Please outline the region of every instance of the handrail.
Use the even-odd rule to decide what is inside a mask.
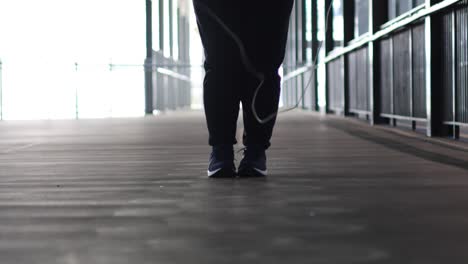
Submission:
[[[171,68],[194,68],[203,67],[203,65],[193,64],[174,64],[158,63],[154,64],[153,62],[152,66],[155,67],[165,68],[163,67]],[[89,63],[89,64],[78,63],[79,66],[94,66],[98,67],[100,66],[119,67],[145,67],[148,65],[144,64],[117,64],[113,63],[103,64],[93,64]]]
[[[315,68],[315,65],[311,63],[310,63],[305,66],[299,68],[283,76],[282,81],[283,79],[283,82],[287,81],[296,77],[309,71],[310,69]]]
[[[190,78],[186,76],[170,70],[163,68],[156,68],[156,71],[160,73],[174,78],[180,80],[184,81],[191,82],[191,78]]]
[[[191,78],[187,76],[166,68],[164,67],[174,67],[172,68],[179,67],[192,67],[192,65],[187,65],[167,64],[152,64],[152,69],[158,72],[159,73],[172,77],[176,79],[184,81],[191,82]],[[94,64],[91,66],[108,66],[111,70],[116,68],[117,67],[146,67],[146,65],[144,64],[116,64],[110,63],[108,64]],[[79,63],[75,64],[78,65],[82,66],[84,64],[77,64]]]
[[[425,4],[420,4],[422,5],[417,6],[414,8],[388,21],[380,26],[381,29],[387,28],[389,26],[404,19],[412,16],[416,13],[420,12],[421,10],[425,9]]]
[[[445,1],[435,4],[428,8],[419,9],[415,8],[420,11],[415,14],[407,17],[403,13],[404,18],[400,19],[400,17],[395,18],[399,21],[390,21],[391,24],[375,33],[366,37],[361,40],[351,44],[350,45],[337,50],[329,54],[322,62],[327,63],[364,46],[364,45],[378,40],[422,18],[432,15],[445,9],[463,0],[445,0]]]

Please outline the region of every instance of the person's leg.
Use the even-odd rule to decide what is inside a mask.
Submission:
[[[253,97],[249,91],[245,91],[246,95],[242,98],[244,128],[243,139],[243,143],[245,146],[254,145],[261,147],[265,149],[269,148],[274,126],[276,121],[276,116],[266,123],[262,124],[255,118],[252,107]],[[254,107],[257,114],[260,119],[263,119],[277,112],[278,111],[278,107],[280,95],[280,77],[276,71],[265,73],[265,81],[258,93],[256,98]],[[249,85],[246,88],[253,90],[257,89],[258,84],[258,80],[251,80]]]
[[[238,17],[240,8],[234,1],[204,0],[194,0],[193,2],[205,54],[205,62],[204,64],[206,73],[204,81],[204,104],[205,112],[209,134],[209,143],[211,146],[230,145],[236,144],[236,125],[239,111],[240,95],[240,76],[242,68],[238,48],[228,34],[207,13],[203,7],[205,6],[209,8],[227,24],[232,30],[237,31],[239,27]]]
[[[266,123],[262,123],[257,120],[254,115],[254,109],[260,119],[265,119],[278,111],[278,106],[280,95],[280,84],[281,80],[279,75],[278,70],[284,59],[289,23],[290,14],[292,9],[293,0],[272,1],[262,0],[257,0],[248,13],[248,19],[244,21],[243,26],[245,33],[244,39],[247,50],[256,70],[264,74],[265,78],[264,82],[259,90],[253,106],[252,106],[255,90],[257,89],[259,82],[255,77],[250,77],[243,90],[241,97],[243,108],[244,129],[243,142],[246,147],[244,151],[244,157],[240,162],[238,174],[241,177],[261,177],[267,175],[266,156],[265,150],[270,146],[270,141],[277,116]]]
[[[265,75],[265,82],[261,87],[257,96],[254,107],[259,117],[264,118],[278,111],[278,106],[280,95],[280,85],[281,81],[278,70],[284,59],[290,16],[293,4],[293,0],[270,1],[258,1],[248,13],[248,19],[244,21],[243,26],[246,30],[244,38],[247,51],[256,69]],[[255,90],[260,82],[253,77],[250,77],[242,92],[241,98],[243,107],[244,131],[243,144],[248,147],[254,145],[266,149],[270,146],[270,141],[275,123],[275,118],[263,125],[255,119],[252,107],[252,102]]]
[[[205,112],[209,134],[209,144],[213,147],[208,168],[208,176],[214,178],[230,178],[235,176],[235,172],[233,148],[233,144],[236,144],[236,129],[240,100],[240,92],[239,87],[242,80],[242,65],[238,55],[239,51],[235,43],[225,30],[214,19],[208,12],[213,12],[216,16],[220,17],[227,26],[232,30],[237,32],[240,26],[239,19],[240,6],[236,2],[236,0],[195,0],[193,1],[200,33],[205,53],[205,62],[204,64],[206,73],[204,81],[204,104]]]

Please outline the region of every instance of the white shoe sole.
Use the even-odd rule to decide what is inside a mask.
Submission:
[[[267,176],[268,172],[267,170],[262,170],[255,168],[253,168],[253,169],[264,176]]]
[[[207,170],[209,171],[207,171],[208,177],[211,177],[223,169],[221,168],[216,170],[212,171]]]

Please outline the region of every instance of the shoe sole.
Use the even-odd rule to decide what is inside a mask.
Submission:
[[[209,170],[207,173],[209,178],[234,178],[236,175],[235,171],[231,170],[233,169],[225,168],[224,168],[210,172]]]
[[[244,169],[243,169],[238,172],[238,176],[242,178],[255,178],[266,177],[267,175],[267,170],[261,170],[254,168],[246,168]]]

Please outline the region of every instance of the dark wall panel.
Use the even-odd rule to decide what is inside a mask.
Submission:
[[[456,74],[457,94],[456,98],[457,104],[457,121],[465,123],[468,123],[468,39],[467,35],[468,31],[468,1],[462,1],[459,5],[456,11],[456,52],[457,56],[456,65]]]
[[[425,29],[424,24],[420,24],[412,29],[412,45],[413,87],[413,100],[414,117],[425,118],[427,117],[426,106],[426,83],[425,76],[426,72],[425,55]]]
[[[304,74],[304,76],[303,83],[305,91],[304,96],[303,103],[304,101],[304,108],[312,110],[315,110],[316,106],[316,100],[314,83],[314,75],[313,77],[314,72],[313,71],[309,71]]]
[[[350,109],[357,109],[357,101],[358,103],[357,94],[357,71],[356,64],[357,58],[356,60],[357,55],[356,52],[352,52],[347,55],[347,60],[346,60],[348,72],[347,72],[346,76],[348,84],[348,88],[349,104]]]
[[[348,55],[347,64],[348,72],[347,76],[349,91],[349,101],[350,109],[355,110],[366,111],[370,111],[369,104],[369,96],[368,73],[368,47],[356,50]]]
[[[453,82],[454,84],[453,75],[453,61],[452,57],[453,47],[452,49],[453,42],[452,38],[454,33],[452,29],[453,25],[452,20],[452,13],[451,12],[442,15],[442,33],[443,35],[441,39],[442,43],[440,52],[442,56],[442,69],[441,74],[443,89],[443,93],[444,97],[442,101],[444,104],[444,114],[443,114],[445,121],[453,121]]]
[[[394,56],[394,100],[395,114],[403,116],[411,116],[410,104],[411,96],[410,91],[411,93],[410,85],[411,81],[410,54],[410,31],[404,31],[399,33],[394,36],[394,50],[393,48]]]
[[[344,83],[342,71],[343,69],[343,59],[339,58],[327,64],[328,79],[327,80],[329,92],[329,97],[330,109],[335,110],[343,110],[344,107],[343,102],[343,95]]]
[[[356,61],[357,74],[356,78],[357,78],[358,101],[357,109],[366,111],[370,110],[369,97],[368,73],[369,66],[368,65],[368,48],[366,47],[358,50],[356,53],[357,54]]]
[[[381,112],[385,114],[392,114],[391,101],[392,103],[392,62],[391,39],[385,39],[380,41],[379,45],[380,55],[380,69],[379,76],[381,93]]]

